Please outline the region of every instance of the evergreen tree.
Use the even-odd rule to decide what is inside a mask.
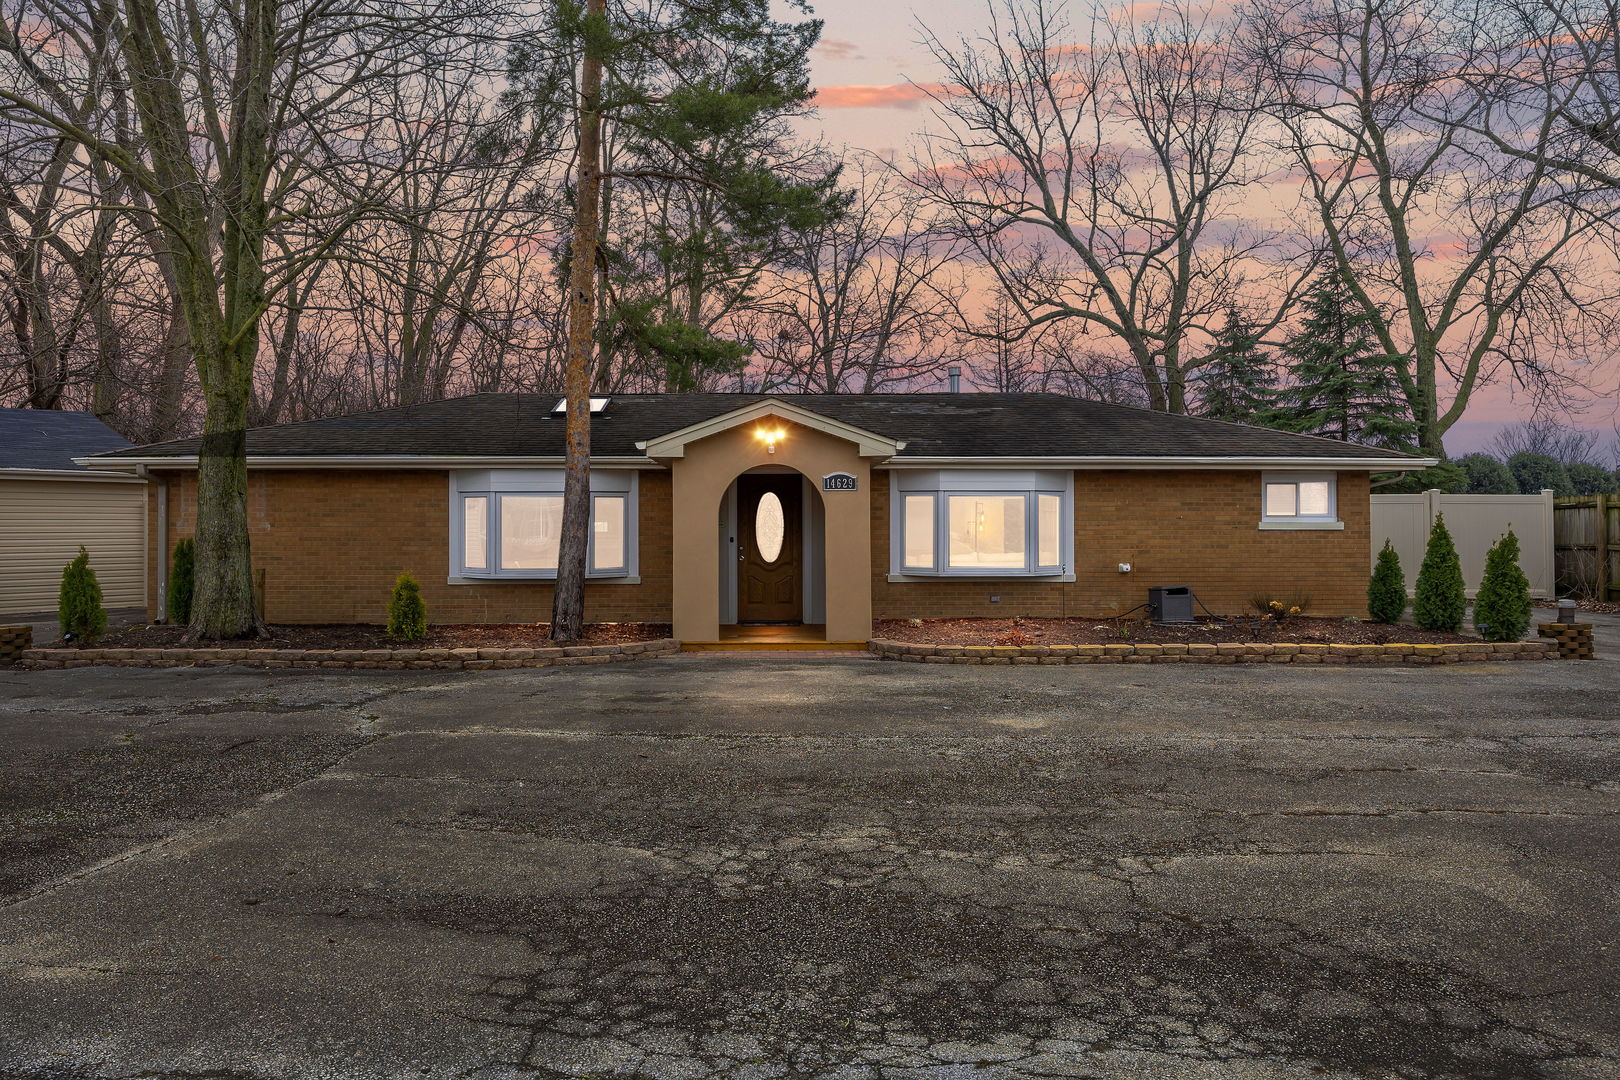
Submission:
[[[399,576],[392,594],[386,633],[391,637],[408,641],[421,641],[427,636],[427,624],[425,604],[420,594],[420,586],[411,574],[403,571]]]
[[[1238,310],[1228,311],[1226,325],[1216,337],[1211,353],[1198,367],[1199,374],[1195,390],[1196,415],[1220,420],[1269,426],[1275,418],[1274,398],[1276,377],[1271,359],[1259,346],[1259,336]]]
[[[1288,384],[1279,395],[1285,408],[1279,425],[1293,431],[1385,446],[1408,446],[1417,432],[1398,377],[1399,364],[1379,348],[1370,332],[1370,320],[1339,276],[1331,272],[1318,281],[1306,298],[1304,320],[1283,351],[1288,373]]]
[[[1590,495],[1612,495],[1617,493],[1617,475],[1602,467],[1587,463],[1573,463],[1566,466],[1566,472],[1569,482],[1568,490],[1559,494]]]
[[[1503,642],[1520,640],[1529,626],[1532,610],[1528,579],[1519,565],[1520,548],[1516,536],[1511,529],[1488,551],[1483,579],[1475,600],[1474,619],[1476,628],[1486,641]]]
[[[512,59],[513,97],[574,147],[573,222],[562,269],[568,281],[567,344],[563,368],[566,406],[564,501],[551,625],[554,640],[576,641],[583,623],[590,514],[590,398],[600,379],[599,270],[604,260],[603,211],[617,182],[649,200],[660,194],[703,191],[716,202],[700,237],[683,226],[669,235],[699,243],[696,267],[715,254],[715,237],[762,237],[781,229],[805,229],[838,213],[843,201],[834,193],[837,171],[802,170],[780,159],[788,122],[810,109],[809,53],[822,31],[819,20],[778,21],[768,0],[712,0],[650,6],[626,0],[557,0],[540,6],[544,28],[519,44]],[[670,365],[734,363],[734,342],[704,349],[705,328],[675,326],[686,314],[666,303],[649,310],[643,324],[656,330],[637,338],[642,347],[670,346]],[[707,287],[698,279],[683,290],[688,299]],[[793,0],[788,9],[807,12],[805,0]],[[559,115],[557,102],[572,104]]]
[[[167,585],[167,618],[172,625],[189,626],[192,613],[195,582],[195,547],[193,538],[184,538],[176,543],[173,553],[169,579]]]
[[[1452,539],[1441,515],[1437,515],[1416,582],[1413,606],[1414,621],[1424,630],[1455,632],[1461,627],[1466,607],[1465,587],[1459,559]]]
[[[1569,474],[1562,464],[1550,456],[1534,453],[1522,452],[1510,456],[1507,465],[1514,477],[1520,494],[1536,494],[1545,489],[1551,489],[1560,494],[1568,494],[1571,489]]]
[[[58,615],[61,632],[87,642],[93,642],[105,631],[108,617],[103,602],[103,595],[95,571],[90,568],[87,549],[81,545],[77,557],[64,568],[59,593]]]
[[[1467,482],[1463,493],[1474,494],[1518,494],[1518,485],[1508,467],[1495,457],[1482,453],[1472,453],[1456,459],[1454,463],[1466,472]]]
[[[1386,539],[1369,582],[1368,595],[1368,613],[1373,621],[1381,623],[1393,623],[1399,620],[1408,605],[1404,577],[1399,558],[1390,541]]]

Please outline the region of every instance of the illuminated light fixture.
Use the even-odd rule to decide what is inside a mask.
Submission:
[[[777,443],[785,437],[785,431],[780,427],[769,429],[760,427],[755,429],[755,438],[765,443],[767,453],[775,455]]]

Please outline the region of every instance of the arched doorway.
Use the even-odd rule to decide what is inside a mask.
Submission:
[[[820,495],[809,478],[789,466],[757,466],[738,475],[727,488],[721,504],[720,584],[718,620],[723,634],[732,627],[802,627],[810,637],[825,629],[825,514]]]

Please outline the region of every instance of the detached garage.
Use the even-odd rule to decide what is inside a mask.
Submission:
[[[147,485],[141,478],[94,473],[74,463],[74,458],[127,447],[129,443],[90,413],[0,408],[0,617],[55,611],[62,570],[82,545],[88,549],[109,609],[145,606],[146,567],[144,549]]]

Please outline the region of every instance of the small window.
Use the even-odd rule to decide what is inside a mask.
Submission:
[[[626,498],[621,495],[599,496],[593,496],[593,513],[591,555],[591,570],[597,573],[624,571],[627,567],[627,555],[628,543]]]
[[[464,517],[463,540],[464,564],[467,569],[488,570],[488,554],[487,533],[489,500],[487,496],[474,496],[463,499],[463,513]]]
[[[902,568],[907,569],[933,571],[936,567],[934,536],[935,526],[935,495],[931,494],[908,494],[904,496],[903,543]]]
[[[1334,479],[1330,476],[1316,475],[1292,475],[1267,475],[1263,482],[1263,521],[1278,522],[1327,522],[1336,520],[1336,495]]]
[[[1042,494],[1037,495],[1037,562],[1039,567],[1045,568],[1060,567],[1062,562],[1060,537],[1061,523],[1061,499],[1057,494]]]

